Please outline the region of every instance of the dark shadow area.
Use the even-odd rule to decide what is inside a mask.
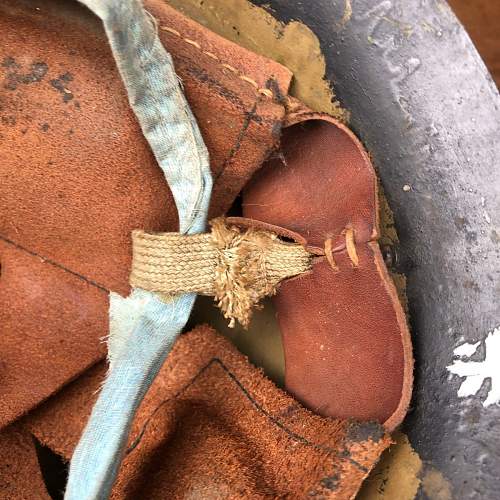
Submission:
[[[65,487],[68,474],[68,468],[69,464],[59,455],[54,452],[49,448],[40,443],[37,439],[33,437],[41,472],[47,491],[53,500],[63,500]]]

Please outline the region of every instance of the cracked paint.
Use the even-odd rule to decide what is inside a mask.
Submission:
[[[463,343],[454,350],[454,356],[460,356],[467,359],[455,359],[451,365],[447,366],[447,370],[454,375],[464,378],[457,392],[458,397],[463,398],[476,395],[480,390],[485,380],[489,379],[492,383],[486,399],[482,403],[484,407],[500,403],[500,326],[489,333],[484,340],[485,352],[484,360],[480,361],[473,361],[470,359],[477,351],[482,341],[473,344],[469,343]]]

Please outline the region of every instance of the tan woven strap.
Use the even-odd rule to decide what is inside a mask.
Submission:
[[[305,272],[311,269],[313,256],[302,245],[282,241],[275,233],[253,228],[244,229],[226,224],[225,219],[219,218],[211,221],[211,233],[187,236],[176,233],[164,233],[152,234],[137,230],[133,232],[133,260],[130,281],[132,286],[155,292],[172,295],[191,292],[214,296],[225,317],[229,319],[231,328],[238,320],[244,327],[248,326],[252,310],[264,296],[273,295],[282,280]]]

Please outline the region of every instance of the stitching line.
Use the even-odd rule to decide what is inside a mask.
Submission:
[[[17,249],[42,260],[42,263],[47,263],[72,275],[87,283],[88,284],[108,293],[111,292],[105,286],[94,281],[76,272],[71,270],[56,262],[48,258],[44,257],[29,249],[7,238],[0,234],[0,240],[1,240]]]
[[[364,466],[349,456],[347,448],[340,452],[330,447],[314,443],[310,441],[306,438],[296,433],[291,430],[275,417],[269,413],[256,401],[245,387],[224,363],[223,361],[216,357],[214,357],[194,375],[194,377],[176,393],[173,397],[165,399],[155,408],[147,418],[137,436],[126,451],[126,455],[135,450],[140,443],[145,433],[150,422],[161,407],[173,400],[177,399],[180,395],[192,386],[203,373],[209,369],[212,365],[219,365],[229,377],[237,386],[258,412],[264,415],[268,420],[287,434],[288,436],[297,441],[316,450],[326,452],[339,458],[345,459],[362,472],[367,473],[368,469]]]
[[[218,62],[219,66],[231,72],[241,80],[249,84],[260,94],[272,99],[275,97],[273,92],[269,89],[259,87],[258,83],[253,79],[245,75],[232,65],[222,62],[220,58],[215,54],[209,51],[204,50],[198,42],[183,36],[180,32],[172,28],[165,26],[160,26],[160,29],[169,33],[179,38],[188,44],[194,47],[210,58]]]
[[[351,262],[353,268],[359,267],[359,260],[356,248],[356,244],[355,240],[354,231],[351,227],[346,227],[341,234],[345,238],[345,242],[340,246],[333,248],[333,239],[332,237],[325,239],[324,250],[324,254],[331,267],[334,272],[339,272],[339,268],[334,257],[334,253],[345,249]]]
[[[236,155],[240,149],[243,141],[245,137],[249,126],[252,120],[257,114],[257,106],[258,106],[260,97],[258,95],[257,98],[250,110],[245,112],[245,118],[235,143],[232,147],[227,157],[224,161],[220,172],[214,177],[214,182],[217,182],[225,172],[231,161]]]

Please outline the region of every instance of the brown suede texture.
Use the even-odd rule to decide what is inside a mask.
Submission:
[[[35,447],[33,436],[16,423],[3,429],[0,433],[0,498],[4,500],[50,500],[41,474]]]
[[[324,251],[326,240],[332,239],[334,267],[325,256],[317,258],[311,272],[283,282],[274,300],[284,344],[286,388],[308,407],[321,415],[362,420],[377,420],[391,430],[399,424],[405,415],[411,394],[413,362],[410,338],[404,313],[378,248],[378,211],[376,175],[368,157],[356,137],[344,126],[329,117],[298,109],[289,116],[290,127],[284,130],[281,147],[282,155],[268,162],[256,175],[244,191],[243,212],[246,217],[285,228],[297,233],[319,252]],[[355,248],[359,262],[357,266],[347,254],[345,230],[354,229]]]
[[[177,228],[177,217],[172,196],[133,115],[99,20],[76,1],[17,0],[0,4],[0,149],[2,160],[0,167],[0,322],[0,399],[0,428],[40,402],[99,359],[106,352],[99,339],[108,334],[108,290],[127,295],[131,253],[131,230],[171,231]],[[285,110],[280,101],[292,78],[288,69],[218,37],[157,0],[149,0],[145,5],[156,19],[161,40],[173,56],[175,65],[209,150],[215,184],[211,215],[221,215],[277,143]]]
[[[303,498],[308,497],[346,499],[351,498],[390,440],[378,424],[360,424],[317,416],[304,409],[289,396],[277,388],[254,367],[225,339],[206,326],[201,326],[179,339],[139,410],[130,435],[128,450],[112,494],[113,499],[159,498]],[[104,370],[96,367],[88,377],[83,377],[26,418],[25,424],[42,442],[69,459],[92,403],[91,397],[101,382]]]
[[[106,353],[106,346],[99,338],[107,331],[108,317],[108,293],[55,265],[14,246],[0,240],[0,260],[1,264],[0,289],[0,356],[0,391],[1,395],[0,416],[2,423],[27,411],[27,405],[32,406],[45,398],[63,383],[75,377],[75,370],[85,370]]]

